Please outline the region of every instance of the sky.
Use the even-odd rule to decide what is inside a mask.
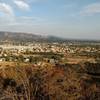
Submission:
[[[81,39],[89,39],[100,40],[100,0],[0,0],[0,31],[5,31],[22,32],[26,32],[35,34],[46,35],[52,35],[64,38]]]

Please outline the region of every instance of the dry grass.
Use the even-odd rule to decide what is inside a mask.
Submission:
[[[33,67],[29,66],[22,66],[18,65],[15,67],[10,67],[5,70],[1,73],[0,90],[0,100],[99,100],[100,98],[99,94],[100,92],[99,88],[97,87],[95,83],[89,83],[87,84],[86,80],[82,79],[72,67],[68,67],[65,71],[63,68],[61,69],[58,67],[47,65],[44,67],[39,66]],[[5,74],[4,76],[2,75]]]

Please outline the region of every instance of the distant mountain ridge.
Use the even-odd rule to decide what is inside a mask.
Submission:
[[[22,42],[75,42],[73,43],[77,42],[75,43],[82,42],[92,42],[89,40],[82,40],[68,39],[64,39],[59,37],[46,35],[46,36],[42,34],[43,35],[29,33],[15,32],[5,32],[1,31],[0,34],[0,41],[7,41]],[[94,42],[96,42],[100,43],[100,41],[91,41]]]
[[[0,41],[17,41],[30,42],[34,41],[39,42],[52,42],[63,41],[64,39],[52,36],[39,35],[38,33],[38,35],[30,33],[14,32],[0,32]]]

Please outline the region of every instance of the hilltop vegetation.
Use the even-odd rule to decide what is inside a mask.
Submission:
[[[61,64],[57,64],[54,66],[48,65],[50,64],[45,65],[45,67],[39,66],[34,66],[20,67],[20,65],[18,65],[15,67],[8,67],[1,71],[0,76],[0,100],[99,100],[100,96],[99,94],[100,92],[99,82],[98,80],[94,80],[91,76],[92,75],[88,76],[87,77],[88,73],[91,69],[91,75],[92,73],[92,64],[93,66],[95,65],[91,63],[91,68],[87,69],[88,67],[87,62],[85,65],[84,63],[84,68],[82,64],[67,64],[63,65]],[[97,65],[100,66],[100,64]],[[89,62],[88,64],[90,64]],[[85,75],[86,73],[87,75]],[[97,70],[98,72],[98,69]]]

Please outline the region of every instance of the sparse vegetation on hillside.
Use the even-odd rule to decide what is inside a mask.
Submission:
[[[58,65],[50,67],[43,67],[39,66],[35,67],[36,66],[30,67],[23,67],[17,66],[13,68],[11,67],[7,68],[5,71],[0,74],[0,96],[0,100],[99,100],[100,96],[99,94],[100,92],[100,87],[98,86],[99,84],[91,82],[91,76],[90,78],[86,76],[84,78],[81,72],[81,75],[76,72],[80,72],[80,68],[75,70],[76,66],[78,67],[82,67],[80,65],[76,65],[66,64],[62,66],[60,65]],[[88,65],[86,64],[87,65],[83,67],[85,67]]]

